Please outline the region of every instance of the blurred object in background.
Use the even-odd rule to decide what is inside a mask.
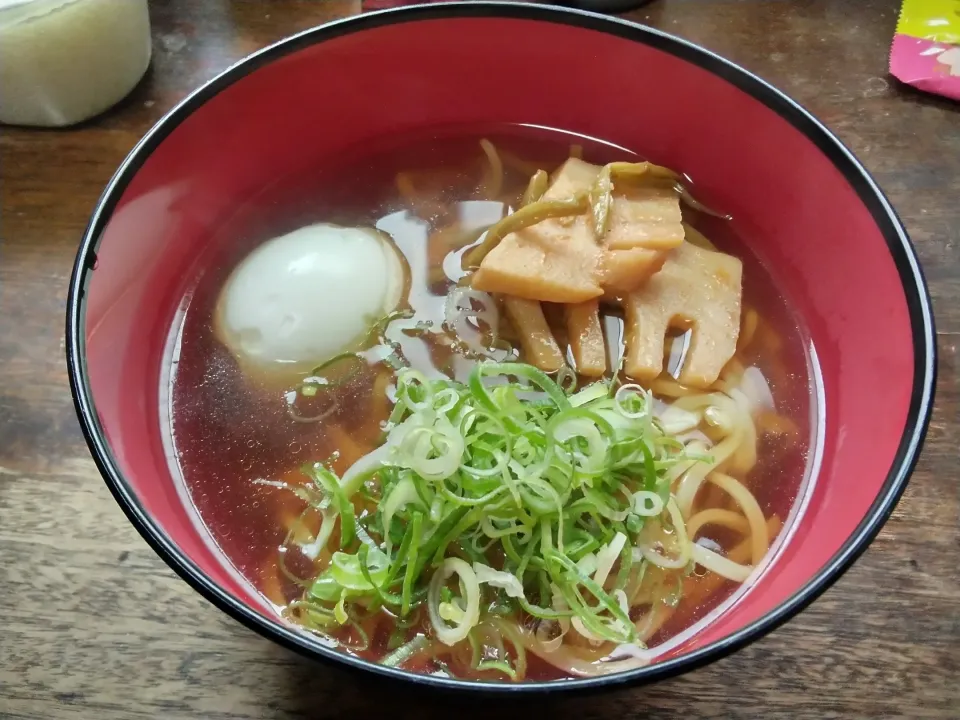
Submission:
[[[0,123],[52,127],[73,125],[105,111],[126,96],[144,75],[151,58],[151,42],[147,0],[0,0]]]
[[[566,5],[596,12],[623,12],[637,8],[650,2],[650,0],[558,0],[555,4]]]
[[[904,0],[892,46],[890,60],[890,73],[901,81],[922,90],[954,99],[960,100],[960,0]]]
[[[564,5],[599,12],[622,12],[637,8],[650,2],[650,0],[553,0],[553,2],[545,2],[540,4]],[[363,9],[367,11],[424,3],[435,2],[443,0],[363,0]]]
[[[362,0],[362,11],[371,11],[399,7],[406,5],[418,4],[417,0]],[[431,0],[421,0],[425,3],[431,2]]]

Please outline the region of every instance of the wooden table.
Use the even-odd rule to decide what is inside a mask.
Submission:
[[[80,128],[67,131],[4,130],[0,139],[2,204],[0,266],[0,718],[275,718],[388,716],[445,717],[459,710],[447,699],[369,691],[359,678],[303,660],[231,622],[176,577],[140,539],[100,480],[78,429],[63,363],[63,316],[68,275],[84,224],[106,180],[141,135],[177,100],[242,55],[298,30],[353,12],[359,3],[336,0],[155,0],[152,4],[155,56],[149,76],[119,108]],[[656,0],[632,17],[704,45],[760,74],[808,106],[856,152],[891,197],[918,247],[936,305],[941,356],[937,408],[922,460],[898,509],[869,551],[834,588],[790,624],[728,659],[678,679],[638,690],[522,707],[522,712],[558,717],[960,717],[960,488],[957,477],[960,430],[957,354],[960,324],[960,106],[907,90],[886,76],[888,51],[899,3],[895,0],[750,0]],[[516,707],[482,706],[481,714],[509,715]]]

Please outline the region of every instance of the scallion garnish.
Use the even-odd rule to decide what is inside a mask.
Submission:
[[[413,369],[398,372],[396,406],[387,425],[386,445],[363,474],[379,483],[379,500],[359,526],[351,498],[359,486],[353,474],[344,483],[320,463],[306,467],[327,513],[339,521],[339,539],[325,525],[330,562],[304,597],[323,623],[348,621],[351,606],[384,606],[402,618],[424,605],[437,640],[449,646],[469,638],[494,603],[500,612],[512,607],[540,620],[574,627],[589,640],[638,643],[636,628],[623,607],[622,596],[633,562],[671,566],[689,561],[689,548],[646,547],[641,538],[649,521],[668,528],[676,525],[677,511],[669,493],[668,471],[684,457],[681,445],[653,417],[651,396],[639,386],[600,381],[574,392],[573,382],[563,387],[541,371],[523,363],[478,363],[467,383],[428,378]],[[477,667],[511,676],[515,669],[504,658],[479,660]],[[418,638],[390,654],[391,664],[398,663],[425,642]]]

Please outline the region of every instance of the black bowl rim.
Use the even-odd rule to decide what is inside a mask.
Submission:
[[[85,231],[70,280],[66,317],[66,354],[72,394],[85,439],[105,482],[136,529],[168,565],[209,601],[251,629],[303,655],[425,687],[508,695],[568,692],[647,683],[686,672],[719,659],[761,637],[798,613],[832,585],[868,546],[892,512],[904,490],[920,453],[932,410],[936,379],[936,340],[930,296],[916,253],[898,216],[871,176],[843,143],[803,107],[754,74],[693,43],[636,23],[581,10],[511,2],[453,2],[408,6],[350,17],[300,32],[240,60],[181,101],[150,129],[124,160],[101,195]],[[914,345],[914,378],[907,420],[895,458],[876,500],[841,549],[795,594],[762,617],[726,637],[694,651],[648,667],[602,677],[514,684],[477,682],[423,675],[388,667],[339,653],[308,635],[262,616],[214,584],[147,514],[109,448],[93,402],[86,366],[84,331],[85,288],[95,264],[98,242],[123,192],[152,151],[193,111],[231,84],[269,62],[316,43],[383,25],[459,17],[497,17],[563,24],[601,32],[654,47],[715,74],[766,105],[810,139],[844,175],[881,230],[900,276],[910,315]]]

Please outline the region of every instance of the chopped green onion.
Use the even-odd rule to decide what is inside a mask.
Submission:
[[[344,548],[351,543],[355,536],[355,512],[352,504],[346,496],[337,477],[329,470],[318,464],[304,467],[304,472],[313,479],[316,484],[332,499],[341,521],[340,532],[341,538],[339,547]]]
[[[503,661],[491,660],[485,660],[475,664],[475,669],[481,671],[498,671],[504,674],[512,680],[517,681],[517,671],[507,663]]]
[[[382,664],[391,667],[397,667],[408,660],[419,652],[427,647],[429,643],[428,639],[422,634],[418,634],[415,638],[402,645],[389,654],[382,660]]]
[[[414,513],[412,521],[412,529],[411,542],[402,589],[402,604],[401,615],[406,616],[410,609],[412,588],[415,571],[417,565],[421,532],[422,514]]]
[[[689,540],[677,525],[677,507],[669,492],[676,466],[692,461],[681,444],[652,415],[651,395],[638,386],[600,380],[574,392],[571,378],[561,376],[558,382],[534,367],[520,363],[478,363],[466,383],[432,378],[409,368],[398,372],[395,407],[385,428],[385,444],[353,465],[341,479],[319,462],[303,469],[314,482],[305,499],[323,518],[319,535],[310,545],[311,558],[329,551],[330,562],[308,587],[304,600],[320,618],[310,622],[319,627],[351,624],[357,612],[394,608],[402,623],[413,623],[425,606],[435,638],[447,646],[469,639],[484,617],[520,610],[541,621],[558,621],[564,634],[572,626],[589,640],[635,642],[636,629],[625,611],[627,585],[635,593],[636,562],[672,568],[690,562]],[[503,651],[495,659],[477,656],[475,667],[515,677],[518,671]],[[429,642],[420,635],[388,655],[398,664]],[[644,532],[649,522],[654,532],[663,527],[662,541]],[[355,495],[366,509],[359,517],[352,501]],[[404,634],[390,639],[391,644],[403,643]]]
[[[451,646],[466,638],[472,628],[480,621],[480,590],[474,570],[465,562],[459,558],[451,557],[445,560],[434,574],[430,582],[427,601],[427,607],[433,629],[438,640],[446,645]],[[458,576],[463,594],[463,605],[459,607],[459,617],[451,617],[452,625],[447,624],[441,614],[441,591],[447,579],[454,575]],[[456,602],[442,603],[449,607]]]

